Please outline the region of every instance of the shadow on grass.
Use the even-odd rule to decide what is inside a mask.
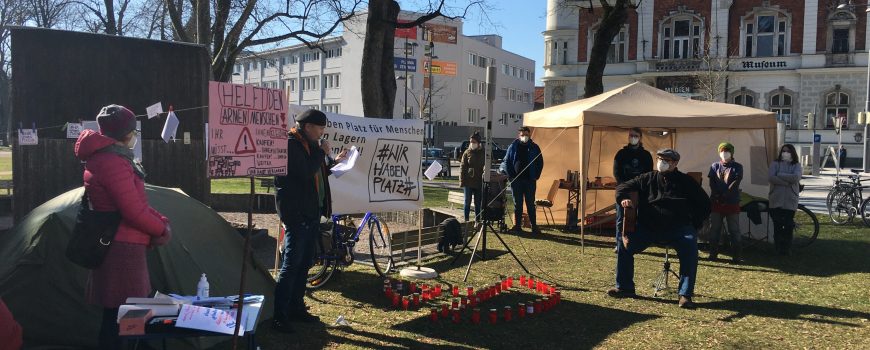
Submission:
[[[749,316],[784,319],[785,320],[800,320],[835,325],[854,327],[863,327],[864,325],[860,323],[860,319],[870,319],[870,313],[812,305],[808,305],[785,302],[766,300],[736,299],[697,304],[699,309],[714,309],[731,311],[735,313],[720,320],[729,322]],[[854,323],[832,320],[827,318],[847,318],[856,319]]]

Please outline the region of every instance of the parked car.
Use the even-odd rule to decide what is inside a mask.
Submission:
[[[492,162],[494,163],[502,161],[506,153],[506,150],[501,148],[497,143],[493,142],[492,147]],[[462,144],[454,150],[454,158],[458,160],[468,147],[470,141],[467,140],[462,142]]]
[[[441,164],[442,168],[438,175],[440,177],[446,177],[450,176],[450,161],[441,148],[424,148],[423,153],[421,159],[423,172],[434,162],[437,161]]]

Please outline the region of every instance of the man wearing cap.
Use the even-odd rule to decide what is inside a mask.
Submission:
[[[653,243],[667,244],[677,251],[680,263],[679,307],[690,308],[694,306],[692,299],[696,275],[698,255],[696,233],[710,213],[710,199],[696,180],[676,169],[681,156],[674,149],[664,149],[657,152],[657,170],[643,174],[620,185],[616,188],[618,202],[625,208],[635,208],[637,212],[637,225],[632,233],[628,228],[622,231],[617,250],[616,287],[606,292],[610,297],[635,297],[634,270],[634,255],[641,252]],[[637,193],[638,203],[634,202],[631,198],[632,193]]]
[[[711,164],[708,176],[711,192],[712,212],[710,216],[711,222],[710,249],[709,260],[718,260],[720,237],[723,226],[723,219],[727,224],[727,229],[731,237],[732,263],[741,263],[741,235],[739,229],[740,199],[740,184],[743,178],[743,166],[734,160],[734,146],[727,142],[722,142],[717,148],[720,160]]]
[[[536,222],[535,198],[536,182],[540,176],[544,165],[544,161],[539,146],[530,139],[530,128],[523,126],[518,131],[518,138],[509,145],[499,171],[509,177],[514,204],[514,225],[511,230],[518,233],[522,231],[522,206],[525,199],[529,220],[532,226],[532,232],[537,234],[541,233]]]
[[[319,236],[319,225],[321,216],[331,217],[331,203],[329,183],[327,178],[330,173],[328,168],[345,157],[344,150],[334,160],[329,157],[330,153],[329,142],[322,140],[327,122],[326,114],[316,110],[307,110],[296,118],[297,127],[290,130],[287,149],[288,157],[287,176],[275,176],[276,200],[276,209],[286,232],[283,243],[283,262],[278,274],[275,292],[275,299],[273,328],[281,332],[288,333],[294,332],[288,322],[292,321],[309,322],[318,322],[319,318],[309,313],[304,303],[304,296],[308,271],[313,260],[315,238]]]

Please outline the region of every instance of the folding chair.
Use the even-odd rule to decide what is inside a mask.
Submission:
[[[555,195],[557,194],[559,187],[559,179],[554,180],[550,188],[546,199],[536,199],[535,201],[536,211],[539,207],[541,209],[544,215],[546,221],[548,225],[555,225],[555,221],[554,217],[552,213],[552,209],[554,202]],[[547,215],[549,211],[549,218]]]

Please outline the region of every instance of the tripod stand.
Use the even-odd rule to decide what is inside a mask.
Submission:
[[[481,260],[486,260],[486,248],[487,231],[491,231],[527,274],[531,274],[501,237],[498,232],[493,226],[495,224],[500,224],[504,216],[504,209],[490,208],[489,204],[487,204],[479,216],[484,219],[479,222],[480,227],[475,236],[477,237],[471,253],[468,265],[462,281],[466,281],[482,239],[483,243],[479,256]],[[481,203],[491,203],[488,198],[491,187],[490,182],[484,182],[484,188]],[[468,247],[471,242],[475,238],[470,238],[465,243],[462,248],[457,254],[452,263],[454,265],[461,255]],[[503,196],[504,191],[500,191],[498,196]]]
[[[658,297],[658,293],[668,288],[668,280],[671,274],[672,275],[679,280],[679,275],[675,271],[671,269],[671,264],[669,260],[669,249],[670,248],[666,247],[665,255],[665,259],[662,270],[658,276],[651,285],[655,288],[654,297]]]

